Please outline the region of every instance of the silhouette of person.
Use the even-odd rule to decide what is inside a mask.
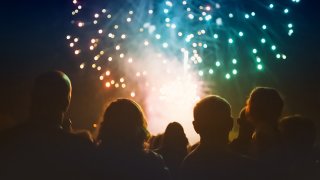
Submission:
[[[166,179],[170,178],[168,169],[165,165],[161,156],[151,151],[145,150],[144,144],[149,136],[149,134],[145,117],[141,108],[136,102],[128,99],[118,99],[110,104],[105,111],[104,118],[100,128],[97,141],[99,142],[98,149],[98,158],[97,156],[98,167],[101,178],[106,179]]]
[[[198,147],[186,157],[182,165],[180,175],[180,179],[218,179],[222,180],[227,179],[250,179],[252,175],[246,168],[250,169],[251,162],[247,159],[237,154],[231,152],[228,148],[228,144],[229,142],[228,137],[233,125],[233,120],[231,116],[231,106],[226,100],[218,96],[208,96],[196,104],[193,111],[194,119],[193,123],[195,131],[200,135],[200,143]]]
[[[283,142],[283,146],[284,150],[283,158],[285,162],[285,165],[288,179],[319,179],[316,176],[316,161],[314,148],[316,137],[316,128],[314,122],[311,120],[298,115],[293,116],[285,117],[279,123],[279,128]]]
[[[267,179],[276,177],[281,179],[283,175],[283,168],[281,158],[281,141],[280,134],[278,128],[278,122],[282,113],[284,103],[278,91],[275,89],[267,87],[257,87],[252,91],[248,100],[247,101],[246,112],[246,116],[249,121],[253,123],[255,130],[253,135],[252,142],[251,155],[257,159],[259,163],[261,172],[259,173],[262,177]]]
[[[239,117],[237,120],[237,122],[239,126],[239,133],[237,138],[230,143],[230,147],[232,151],[245,155],[249,155],[250,153],[250,149],[252,141],[252,135],[254,131],[254,127],[252,123],[253,122],[249,122],[246,117],[246,108],[243,108],[240,113]]]
[[[283,108],[284,104],[282,99],[278,91],[274,89],[266,87],[258,87],[253,90],[250,95],[249,99],[247,100],[246,117],[253,123],[255,128],[254,137],[254,141],[257,155],[262,154],[267,154],[268,152],[277,151],[280,141],[278,127],[278,122],[282,113]]]
[[[176,179],[178,178],[178,174],[180,166],[183,160],[186,156],[188,152],[187,153],[188,144],[189,144],[183,128],[178,122],[173,122],[168,125],[164,133],[162,141],[161,146],[156,152],[160,154],[164,159],[164,160],[170,171],[173,178]]]
[[[64,116],[68,109],[71,100],[72,88],[70,80],[67,75],[59,71],[51,71],[40,75],[36,78],[31,95],[31,102],[29,119],[26,123],[13,128],[5,132],[1,136],[0,142],[2,149],[0,155],[2,157],[0,162],[3,179],[73,179],[82,177],[86,172],[89,176],[90,172],[84,171],[89,160],[87,156],[91,151],[93,144],[82,138],[63,130],[62,125]]]

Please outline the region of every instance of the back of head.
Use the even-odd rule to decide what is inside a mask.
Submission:
[[[171,122],[167,127],[163,136],[162,145],[163,148],[176,149],[186,149],[188,144],[188,140],[184,132],[182,125],[177,122]]]
[[[255,123],[262,123],[269,124],[275,127],[281,115],[283,108],[284,105],[283,100],[280,95],[278,91],[272,88],[264,87],[259,87],[254,89],[251,93],[249,98],[247,102],[247,111],[249,114],[250,118],[252,118]]]
[[[67,75],[60,71],[51,71],[42,74],[38,76],[35,80],[33,88],[31,95],[31,116],[36,116],[40,114],[40,116],[49,116],[51,115],[65,113],[69,106],[71,98],[71,93],[72,89],[70,80]]]
[[[118,99],[110,104],[107,108],[104,115],[104,119],[101,125],[100,131],[99,132],[98,139],[101,143],[101,145],[105,145],[114,148],[131,147],[135,148],[142,149],[145,141],[149,135],[149,133],[147,130],[147,125],[145,117],[141,108],[137,103],[131,100],[127,99]]]
[[[200,136],[202,138],[208,138],[206,139],[215,138],[220,138],[224,139],[228,138],[228,135],[233,125],[233,121],[231,117],[231,107],[229,103],[224,99],[218,96],[208,96],[197,103],[194,109],[194,127],[196,131]]]
[[[279,129],[281,133],[284,143],[289,150],[297,151],[312,150],[316,137],[316,128],[314,122],[311,120],[298,115],[294,115],[296,116],[291,116],[283,118],[279,123]]]

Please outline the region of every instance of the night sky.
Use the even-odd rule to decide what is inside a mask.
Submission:
[[[65,36],[71,31],[71,16],[72,2],[68,0],[40,1],[31,0],[27,1],[10,0],[2,2],[0,8],[1,27],[0,32],[1,45],[0,52],[1,56],[0,75],[0,129],[26,120],[29,100],[28,96],[32,83],[33,78],[40,73],[54,69],[62,70],[70,76],[73,84],[73,98],[70,111],[70,115],[76,128],[85,128],[90,129],[92,123],[97,121],[108,101],[117,96],[116,92],[106,93],[97,79],[88,72],[79,71],[79,63],[70,50],[65,40]],[[320,52],[320,25],[319,21],[320,17],[319,6],[316,0],[302,0],[298,9],[293,12],[296,27],[294,38],[289,39],[285,48],[288,58],[287,62],[280,65],[268,65],[268,72],[252,77],[241,77],[237,80],[217,83],[214,92],[226,98],[231,104],[235,115],[239,111],[251,89],[256,86],[271,86],[279,89],[284,96],[287,105],[284,114],[294,114],[299,113],[312,118],[320,124]],[[118,7],[121,1],[116,1]]]

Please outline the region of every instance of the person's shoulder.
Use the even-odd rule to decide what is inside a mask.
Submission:
[[[199,152],[199,148],[197,148],[195,149],[186,156],[182,162],[181,166],[181,170],[184,171],[190,171],[188,170],[194,166],[194,165],[198,164],[198,160],[199,162],[201,158],[201,152]]]
[[[78,134],[69,132],[59,131],[59,135],[57,136],[56,137],[59,142],[59,144],[61,144],[63,145],[65,149],[73,150],[78,153],[83,153],[81,152],[89,153],[93,153],[95,150],[95,146],[94,142],[90,140],[90,139]]]
[[[184,162],[187,161],[185,162],[192,161],[195,159],[198,159],[199,157],[200,155],[201,157],[201,153],[198,146],[197,148],[196,148],[193,150],[185,157]]]
[[[93,145],[93,142],[89,135],[84,135],[84,133],[79,133],[63,132],[62,130],[61,134],[62,132],[62,138],[63,138],[71,143],[81,144],[88,145]]]
[[[199,147],[196,148],[186,156],[181,164],[180,169],[179,175],[179,179],[195,179],[199,178],[198,175],[198,168],[203,165],[201,164],[199,164],[200,155],[199,151]]]
[[[90,132],[85,130],[80,130],[82,131],[77,131],[72,134],[77,136],[77,138],[79,138],[86,141],[91,143],[95,141],[94,140]]]

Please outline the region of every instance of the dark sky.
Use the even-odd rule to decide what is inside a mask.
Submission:
[[[27,117],[28,95],[34,77],[41,72],[53,69],[59,69],[64,71],[73,79],[74,93],[71,109],[71,116],[76,127],[86,128],[100,115],[106,101],[110,95],[102,92],[100,85],[89,73],[79,71],[79,65],[65,42],[65,37],[71,30],[70,24],[71,16],[71,1],[65,0],[41,1],[30,0],[26,1],[10,0],[1,3],[0,12],[1,23],[0,34],[1,44],[0,53],[1,57],[0,74],[0,128],[6,126],[7,122],[22,121]],[[277,87],[284,95],[287,104],[286,113],[300,113],[319,121],[320,101],[320,33],[319,22],[320,16],[317,1],[311,0],[302,0],[301,4],[294,14],[297,27],[294,38],[290,39],[286,47],[289,58],[285,65],[270,67],[272,74],[264,74],[260,77],[247,77],[233,83],[221,84],[215,91],[228,99],[234,107],[235,114],[241,107],[247,95],[255,85]]]

